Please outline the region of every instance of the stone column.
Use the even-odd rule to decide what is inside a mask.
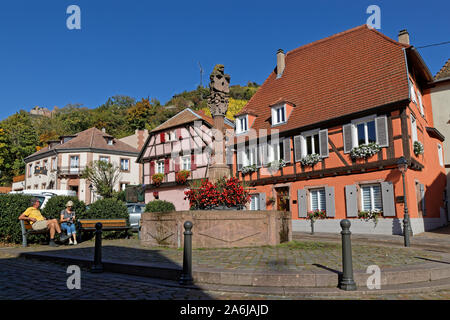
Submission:
[[[216,65],[210,76],[210,95],[208,99],[208,106],[211,112],[214,122],[213,134],[214,142],[214,147],[212,160],[212,164],[209,169],[208,177],[210,181],[214,182],[223,177],[230,178],[230,170],[225,160],[224,120],[228,107],[228,100],[230,76],[224,73],[224,65]]]

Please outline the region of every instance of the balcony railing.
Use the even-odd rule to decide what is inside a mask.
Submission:
[[[58,167],[57,170],[57,174],[60,175],[81,175],[82,173],[86,167]]]

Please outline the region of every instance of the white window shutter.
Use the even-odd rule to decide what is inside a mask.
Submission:
[[[243,157],[244,149],[242,149],[238,148],[237,155],[237,170],[240,171],[241,171],[241,170],[243,166]]]
[[[352,131],[352,124],[347,124],[343,126],[343,135],[344,149],[344,153],[350,153],[353,147],[352,136],[353,136]]]
[[[291,142],[290,137],[283,139],[283,157],[286,162],[291,162]]]
[[[395,209],[394,194],[393,186],[392,182],[381,182],[382,203],[383,207],[383,216],[388,217],[395,217],[396,215]]]
[[[424,116],[424,110],[422,101],[422,97],[420,93],[421,92],[418,92],[418,96],[420,111],[421,115]]]
[[[347,218],[348,217],[357,217],[358,215],[357,191],[356,185],[348,185],[346,186],[345,187],[346,207]]]
[[[375,119],[376,138],[377,144],[381,146],[382,147],[388,147],[389,145],[388,132],[387,117],[385,116],[380,116]]]
[[[262,210],[266,210],[266,194],[264,193],[259,193],[259,209]]]
[[[299,189],[297,193],[298,197],[297,201],[298,209],[298,217],[306,218],[307,216],[307,197],[306,190],[304,189]]]
[[[302,157],[302,149],[301,140],[301,136],[295,136],[294,139],[294,156],[295,162],[299,162]]]
[[[329,217],[335,217],[335,196],[334,187],[325,187],[325,191],[326,207],[326,216]]]
[[[328,137],[328,130],[326,129],[319,131],[319,142],[320,156],[324,158],[329,156]]]

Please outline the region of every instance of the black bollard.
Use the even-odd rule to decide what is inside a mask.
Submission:
[[[314,235],[314,221],[315,220],[311,219],[311,235]]]
[[[94,259],[94,263],[91,269],[91,272],[95,273],[99,273],[103,272],[102,259],[102,252],[101,254],[102,246],[102,223],[98,222],[95,226],[96,229],[95,234],[95,248]]]
[[[341,233],[342,237],[342,258],[343,272],[341,280],[339,283],[339,288],[346,291],[354,291],[357,289],[356,284],[353,277],[352,258],[351,239],[351,235],[350,228],[351,224],[348,219],[343,219],[340,223],[342,229]]]
[[[192,272],[192,232],[191,230],[193,226],[192,222],[186,221],[184,224],[185,231],[184,232],[184,243],[183,266],[183,270],[180,278],[179,283],[183,285],[188,285],[193,283]]]

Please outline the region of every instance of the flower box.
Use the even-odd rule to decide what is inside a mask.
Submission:
[[[157,186],[161,185],[161,184],[164,179],[164,174],[162,173],[157,173],[152,176],[152,180],[154,185]]]
[[[300,160],[301,164],[305,166],[313,166],[320,161],[320,157],[318,154],[314,153],[313,154],[309,154],[304,157],[301,159]]]
[[[256,165],[248,165],[250,166],[246,166],[242,167],[241,171],[243,175],[257,171]]]
[[[365,159],[370,157],[374,155],[380,151],[381,147],[376,143],[371,143],[362,145],[353,148],[350,153],[351,158],[356,159]]]
[[[181,185],[186,183],[188,178],[190,175],[190,171],[188,170],[182,170],[176,173],[176,183]]]

